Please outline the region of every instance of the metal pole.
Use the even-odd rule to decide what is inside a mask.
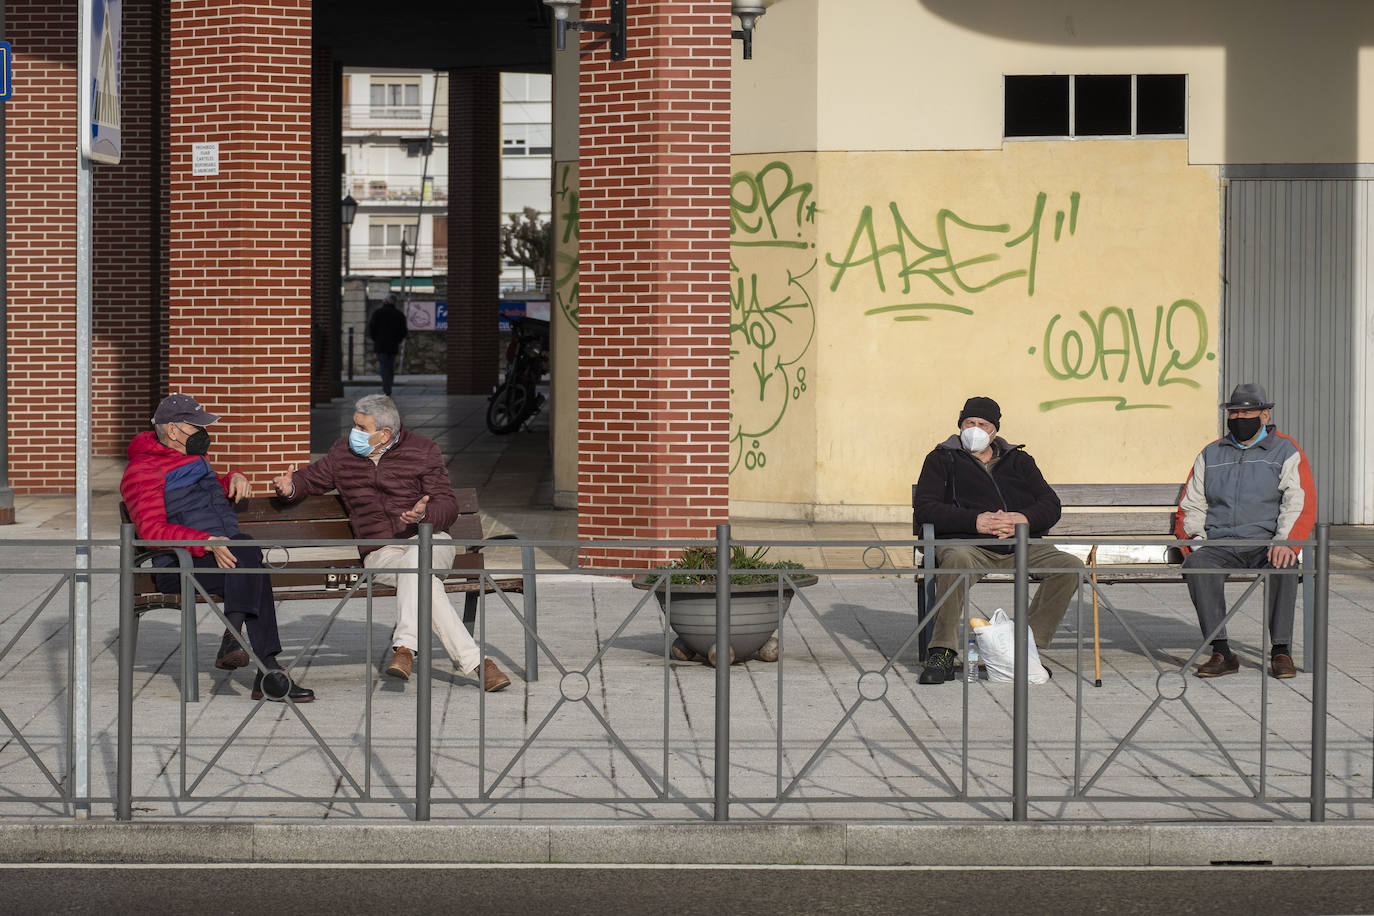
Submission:
[[[525,678],[527,682],[538,681],[537,612],[537,578],[535,574],[534,548],[530,547],[522,547],[523,605],[523,612],[525,620]]]
[[[1028,611],[1028,525],[1019,523],[1015,529],[1014,630],[1014,691],[1013,713],[1014,725],[1013,748],[1013,821],[1022,822],[1027,821],[1028,716],[1028,638],[1027,633]]]
[[[721,822],[729,821],[729,774],[730,702],[730,649],[729,636],[730,612],[730,587],[728,570],[730,565],[730,524],[723,524],[716,527],[716,593],[715,726],[715,799],[714,821]]]
[[[432,566],[433,523],[421,522],[418,533],[418,568],[417,611],[418,649],[416,662],[417,686],[416,767],[416,821],[430,820],[431,768],[431,724]],[[483,674],[479,668],[477,675],[480,685]]]
[[[8,441],[8,397],[7,354],[8,348],[7,325],[7,233],[0,240],[0,524],[13,524],[15,520],[13,492],[9,482]],[[0,225],[7,225],[6,172],[4,165],[7,160],[5,144],[6,118],[6,103],[0,102]],[[0,38],[5,37],[5,0],[0,0]]]
[[[1328,674],[1328,660],[1327,656],[1329,623],[1328,614],[1329,590],[1329,524],[1323,523],[1317,526],[1317,540],[1315,554],[1316,580],[1310,616],[1312,623],[1312,637],[1308,649],[1313,680],[1312,695],[1312,745],[1310,822],[1321,823],[1325,822]]]
[[[355,376],[354,367],[354,328],[351,324],[348,329],[348,356],[347,360],[349,381],[353,381]]]
[[[119,651],[116,818],[123,821],[131,820],[132,721],[133,717],[133,668],[135,659],[137,618],[134,611],[133,566],[134,529],[132,524],[126,523],[120,527],[119,612]]]
[[[77,136],[76,268],[75,439],[76,574],[74,581],[75,614],[73,628],[73,652],[74,684],[73,693],[74,783],[75,813],[78,818],[88,817],[90,789],[90,577],[84,570],[90,570],[90,496],[89,477],[91,400],[90,357],[92,334],[91,309],[92,265],[92,174],[90,161],[80,153],[79,132]],[[77,53],[87,60],[90,52],[87,4],[79,4]],[[88,129],[78,116],[78,131]]]

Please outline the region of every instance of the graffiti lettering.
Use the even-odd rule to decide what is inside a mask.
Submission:
[[[790,166],[785,162],[773,161],[754,173],[742,171],[732,175],[730,192],[732,245],[744,247],[775,247],[808,248],[814,245],[803,238],[802,226],[807,223],[814,224],[817,211],[816,203],[811,198],[813,188],[810,183],[796,181]],[[783,211],[793,217],[792,222],[780,228],[775,213],[790,201],[795,211]]]
[[[553,194],[559,203],[557,219],[562,225],[561,238],[557,246],[553,280],[553,292],[559,311],[575,329],[578,325],[579,253],[578,249],[579,229],[579,195],[575,180],[570,177],[571,166],[565,164],[561,170],[558,190]]]
[[[1205,359],[1214,360],[1216,354],[1207,350],[1208,332],[1207,318],[1199,303],[1181,298],[1168,307],[1155,306],[1152,324],[1138,319],[1134,308],[1105,307],[1095,316],[1085,310],[1078,313],[1082,328],[1057,328],[1064,316],[1055,313],[1045,328],[1040,354],[1045,371],[1056,380],[1081,380],[1095,377],[1120,384],[1127,381],[1133,367],[1140,384],[1162,388],[1174,384],[1196,389],[1201,383],[1183,375]],[[1046,411],[1073,404],[1097,401],[1118,401],[1116,410],[1169,407],[1164,404],[1131,404],[1116,396],[1060,399],[1042,402],[1039,409]],[[1167,355],[1163,366],[1159,366],[1160,355]],[[1028,352],[1034,356],[1037,348],[1032,345]],[[1160,354],[1161,337],[1166,352]]]
[[[902,295],[911,293],[913,278],[930,283],[941,295],[976,294],[1006,282],[1026,277],[1026,294],[1033,297],[1047,194],[1037,193],[1026,228],[1014,237],[1011,223],[975,223],[946,208],[935,213],[934,244],[923,242],[894,201],[886,205],[891,228],[885,224],[880,242],[879,224],[872,206],[863,207],[843,256],[826,255],[826,264],[835,269],[829,287],[836,292],[850,271],[871,266],[873,281],[880,292],[887,292],[890,275],[901,282]],[[1068,235],[1076,233],[1080,194],[1070,193],[1068,211],[1056,210],[1053,241],[1060,242],[1067,218]],[[886,306],[865,312],[870,315],[942,307],[928,302]],[[951,310],[970,315],[973,311],[960,305]],[[1019,254],[1020,260],[1008,264],[1010,253]],[[896,320],[926,320],[895,315]]]

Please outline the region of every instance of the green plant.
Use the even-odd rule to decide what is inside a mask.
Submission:
[[[734,570],[782,570],[805,569],[804,565],[794,561],[769,561],[765,559],[769,548],[761,546],[748,551],[742,546],[731,547],[730,568]],[[713,547],[686,547],[679,558],[661,569],[684,570],[709,570],[714,573],[718,557]],[[730,575],[730,583],[744,585],[777,583],[777,574],[735,572]],[[715,574],[696,573],[689,574],[684,573],[671,575],[671,582],[676,585],[715,584]]]
[[[545,277],[550,275],[552,246],[552,225],[550,221],[539,219],[539,213],[535,208],[525,207],[522,212],[509,214],[509,223],[501,225],[500,236],[502,255],[506,260],[529,269],[538,277]]]

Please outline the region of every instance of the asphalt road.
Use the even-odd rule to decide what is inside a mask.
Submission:
[[[475,916],[654,913],[693,914],[758,913],[967,914],[1100,913],[1125,914],[1374,914],[1374,869],[1261,867],[1016,869],[637,866],[633,867],[529,866],[117,866],[30,865],[0,867],[0,911],[9,914],[103,913],[178,914],[366,914],[468,912]]]

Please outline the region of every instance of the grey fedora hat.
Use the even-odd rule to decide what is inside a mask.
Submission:
[[[1254,383],[1242,383],[1235,387],[1228,400],[1220,405],[1221,409],[1232,410],[1272,409],[1275,405],[1269,399],[1265,390],[1262,386]]]

